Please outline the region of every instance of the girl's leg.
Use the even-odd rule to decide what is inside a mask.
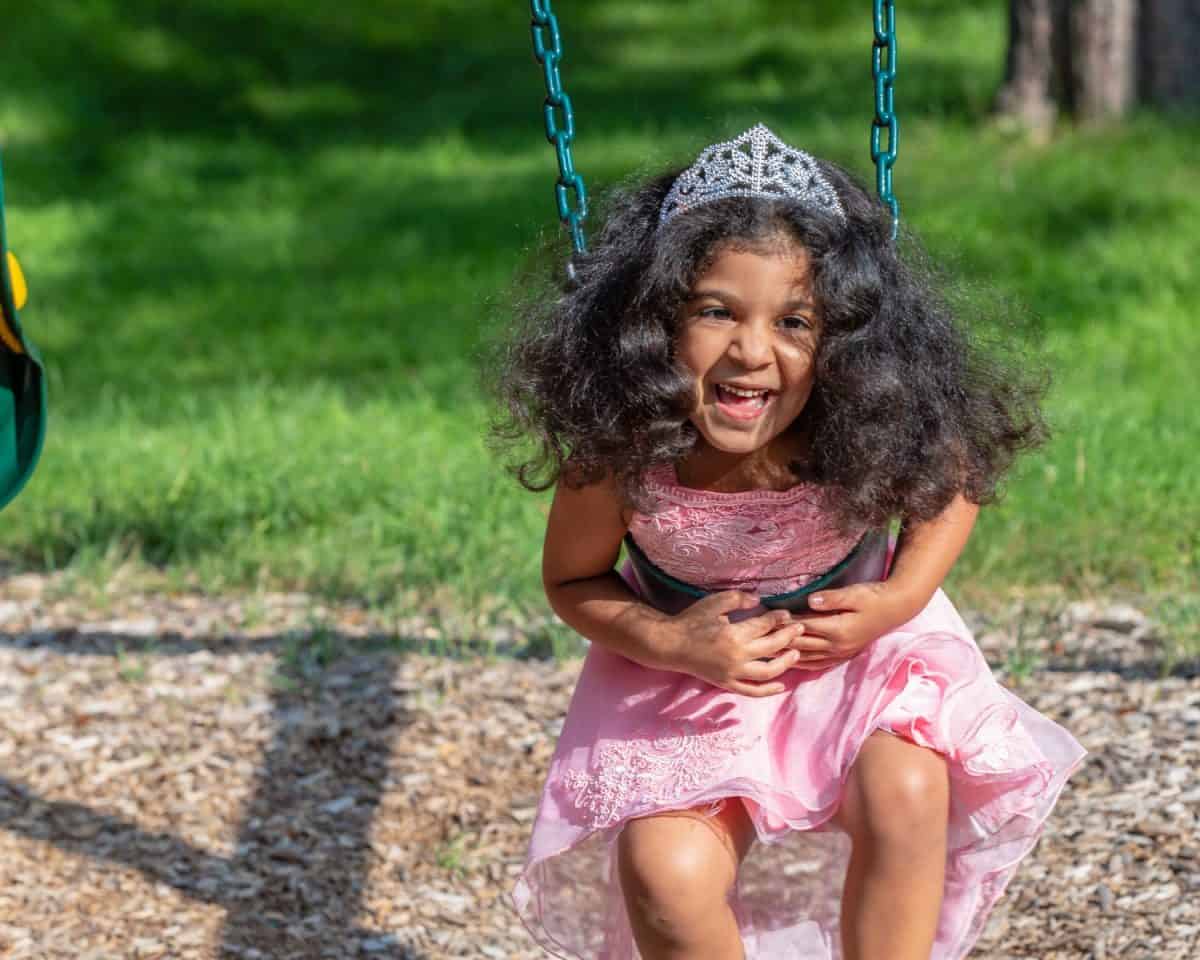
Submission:
[[[707,817],[703,807],[648,816],[628,822],[618,839],[618,871],[634,937],[643,960],[742,960],[744,953],[736,921],[727,899],[738,868],[755,837],[753,826],[740,799],[730,796],[719,813]]]
[[[869,736],[852,768],[841,806],[833,821],[851,835],[853,848],[844,887],[841,920],[844,960],[930,960],[943,895],[949,798],[949,783],[945,760],[940,754],[880,730]]]

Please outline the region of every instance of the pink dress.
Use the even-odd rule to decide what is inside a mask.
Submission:
[[[951,783],[945,886],[932,960],[965,958],[1021,860],[1032,850],[1068,777],[1078,768],[1087,752],[1070,733],[998,684],[957,611],[940,589],[917,617],[838,665],[817,671],[789,670],[786,693],[760,699],[730,693],[687,674],[649,669],[593,643],[587,653],[544,785],[525,865],[511,893],[513,907],[537,942],[556,957],[614,960],[639,959],[618,883],[615,840],[628,819],[704,804],[716,811],[725,797],[741,797],[753,821],[757,838],[743,862],[730,898],[749,960],[840,960],[839,898],[850,853],[850,837],[831,822],[857,752],[871,733],[879,728],[944,755]],[[652,472],[647,484],[657,509],[633,517],[629,532],[655,564],[676,578],[710,589],[746,589],[765,595],[798,588],[835,564],[857,540],[830,527],[813,487],[722,494],[680,486],[670,466]]]

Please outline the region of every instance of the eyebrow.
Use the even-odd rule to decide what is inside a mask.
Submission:
[[[737,303],[741,302],[738,297],[726,291],[718,289],[694,290],[689,297],[689,302],[701,299],[705,297]],[[787,310],[799,307],[813,309],[815,305],[807,299],[802,296],[790,299],[783,305]]]

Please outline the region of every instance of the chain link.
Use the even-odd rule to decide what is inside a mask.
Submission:
[[[555,185],[555,197],[560,219],[570,232],[574,249],[578,254],[586,249],[582,224],[587,215],[587,195],[583,179],[575,169],[570,147],[575,137],[575,124],[571,100],[563,89],[559,69],[563,51],[558,21],[551,8],[551,0],[531,0],[531,29],[535,60],[542,66],[547,93],[543,109],[546,138],[554,147],[560,174]],[[571,205],[571,192],[574,192],[575,206]]]
[[[583,178],[575,169],[570,148],[576,133],[571,97],[563,90],[559,67],[563,52],[560,29],[549,0],[531,0],[531,30],[535,60],[542,66],[547,94],[542,108],[547,141],[554,147],[560,175],[554,186],[559,218],[570,231],[575,252],[583,252],[586,248],[582,225],[587,215],[587,195]],[[892,215],[893,239],[898,232],[899,206],[892,189],[892,172],[899,146],[899,128],[894,106],[894,84],[898,62],[894,0],[874,0],[874,36],[872,53],[875,111],[870,140],[871,156],[876,168],[877,193]],[[886,148],[883,144],[884,130],[887,134]],[[571,203],[571,191],[575,197],[575,207]]]
[[[899,205],[892,191],[892,171],[898,151],[898,121],[895,113],[893,84],[898,68],[894,0],[874,0],[874,37],[872,54],[875,100],[875,115],[872,125],[870,141],[872,159],[876,166],[877,191],[881,201],[891,210],[893,239],[898,235]],[[886,129],[888,136],[886,150],[881,145],[883,133]]]

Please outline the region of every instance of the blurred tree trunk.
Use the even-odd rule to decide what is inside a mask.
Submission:
[[[1139,70],[1142,100],[1159,105],[1200,104],[1200,0],[1143,0],[1141,12]]]
[[[1136,99],[1137,32],[1136,28],[1137,6],[1135,0],[1068,0],[1068,46],[1067,59],[1070,66],[1070,103],[1076,116],[1085,124],[1124,115]]]
[[[1043,129],[1051,125],[1057,112],[1057,105],[1063,85],[1061,76],[1062,58],[1055,49],[1055,40],[1063,35],[1056,25],[1061,6],[1059,0],[1009,0],[1009,43],[1007,55],[1005,82],[997,97],[997,112],[1016,117],[1029,127]]]
[[[1200,101],[1200,72],[1195,68],[1200,44],[1200,0],[1009,0],[1009,41],[1005,81],[996,98],[996,109],[1036,129],[1047,129],[1061,111],[1087,123],[1120,117],[1135,104],[1166,105]]]

